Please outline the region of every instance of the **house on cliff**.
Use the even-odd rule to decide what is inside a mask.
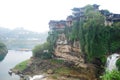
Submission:
[[[66,21],[64,20],[57,21],[53,20],[52,19],[49,23],[49,28],[51,31],[55,31],[56,30],[57,31],[64,30],[64,29],[66,26]]]
[[[71,15],[67,17],[66,20],[66,26],[71,27],[73,24],[73,16]]]
[[[115,14],[108,12],[110,11],[104,10],[99,10],[99,5],[95,4],[92,5],[94,10],[97,11],[99,11],[104,17],[105,15],[105,22],[104,22],[106,26],[109,25],[109,26],[113,24],[115,22],[120,22],[120,14]],[[87,18],[84,13],[85,11],[85,7],[81,7],[83,8],[73,8],[72,11],[72,16],[68,16],[66,20],[68,25],[68,26],[72,26],[73,22],[75,21],[82,20],[86,20]],[[71,18],[70,20],[68,19]]]
[[[72,11],[73,17],[73,21],[80,20],[80,18],[84,18],[84,7],[80,8],[73,8]]]
[[[115,14],[107,12],[105,11],[107,10],[101,10],[101,12],[100,10],[101,14],[105,16],[105,23],[106,27],[107,25],[111,26],[113,23],[120,22],[120,14]]]
[[[85,11],[85,7],[80,7],[82,8],[73,8],[72,11],[73,16],[75,19],[76,20],[80,20],[80,18],[84,18],[85,17],[84,13]],[[92,5],[94,10],[97,11],[99,10],[99,5],[95,4],[93,5]]]
[[[69,16],[65,19],[67,20],[59,20],[61,21],[52,20],[49,22],[49,26],[50,32],[57,31],[62,31],[66,28],[64,27],[72,27],[74,21],[85,20],[88,18],[85,16],[85,9],[87,8],[83,7],[80,7],[82,8],[73,8],[72,11],[72,15]],[[109,26],[113,24],[115,22],[120,22],[120,14],[115,14],[108,12],[110,11],[104,10],[99,10],[99,5],[95,4],[92,5],[94,10],[97,11],[98,11],[103,15],[105,16],[105,22],[104,22],[106,26],[109,25]]]
[[[84,13],[85,11],[85,7],[80,7],[82,8],[75,8],[71,9],[72,11],[72,15],[68,16],[66,19],[66,24],[69,28],[70,27],[72,26],[74,21],[78,21],[82,19],[83,20],[87,19],[86,18]],[[99,9],[99,5],[95,4],[93,5],[92,5],[94,9],[94,10],[98,11]]]

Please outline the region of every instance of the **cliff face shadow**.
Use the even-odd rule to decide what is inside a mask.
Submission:
[[[0,62],[2,62],[6,56],[8,54],[0,54]]]

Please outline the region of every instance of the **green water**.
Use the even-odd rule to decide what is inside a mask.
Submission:
[[[30,58],[32,56],[32,52],[30,51],[27,52],[23,51],[19,51],[9,50],[7,55],[0,55],[1,59],[2,58],[0,62],[0,80],[19,80],[19,76],[18,76],[14,74],[11,76],[8,74],[8,71],[12,68],[17,64],[25,60]]]

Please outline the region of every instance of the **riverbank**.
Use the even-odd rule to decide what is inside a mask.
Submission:
[[[22,51],[8,50],[8,52],[6,56],[2,55],[0,55],[0,58],[4,57],[5,58],[1,60],[0,63],[0,80],[19,80],[19,76],[17,75],[13,75],[15,74],[10,75],[8,74],[9,70],[19,63],[28,59],[32,56],[32,52],[31,51],[27,52],[24,51],[20,52]]]
[[[19,74],[32,76],[37,75],[43,75],[44,73],[44,77],[43,80],[81,80],[79,79],[86,80],[96,80],[93,78],[93,74],[90,74],[92,70],[86,69],[87,70],[83,69],[76,68],[72,62],[68,62],[63,60],[57,59],[51,59],[43,60],[39,58],[37,58],[31,57],[27,62],[26,64],[22,64],[26,62],[26,61],[19,64],[14,68],[11,70],[15,73],[19,75]],[[23,66],[27,66],[25,67],[27,68],[21,69],[19,67],[23,68]]]

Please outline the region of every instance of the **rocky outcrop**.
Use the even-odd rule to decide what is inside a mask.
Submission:
[[[73,74],[69,76],[76,77],[76,76],[83,80],[95,80],[96,68],[95,69],[94,65],[85,63],[85,59],[83,58],[83,54],[81,52],[80,45],[79,41],[74,41],[73,43],[69,43],[69,42],[66,37],[64,33],[60,34],[59,33],[58,40],[56,42],[56,46],[55,50],[54,55],[61,59],[65,60],[69,62],[73,62],[71,63],[74,64],[75,68],[76,66],[79,71],[79,74],[77,75],[73,75]]]
[[[94,73],[95,75],[95,69],[93,65],[87,64],[90,66],[86,68],[71,68],[72,66],[73,65],[69,63],[68,65],[68,62],[64,61],[62,63],[60,62],[61,63],[57,62],[53,62],[59,59],[47,60],[42,60],[38,58],[39,59],[32,57],[31,56],[31,60],[30,58],[28,65],[28,68],[27,68],[23,71],[22,72],[15,69],[14,69],[11,71],[19,75],[19,77],[21,73],[22,74],[26,76],[27,75],[33,76],[36,75],[41,74],[45,74],[45,80],[96,80]],[[64,70],[66,71],[63,71]],[[57,78],[54,78],[55,77]]]
[[[63,33],[61,34],[59,34],[58,39],[56,42],[56,46],[54,54],[55,55],[58,57],[59,57],[67,61],[71,61],[72,62],[78,67],[86,68],[88,66],[86,65],[81,53],[79,41],[74,41],[73,44],[67,43],[69,42],[65,36],[65,34]]]
[[[60,35],[59,33],[58,38],[56,42],[56,45],[67,45],[68,43],[67,38],[66,38],[64,33],[61,34]]]

